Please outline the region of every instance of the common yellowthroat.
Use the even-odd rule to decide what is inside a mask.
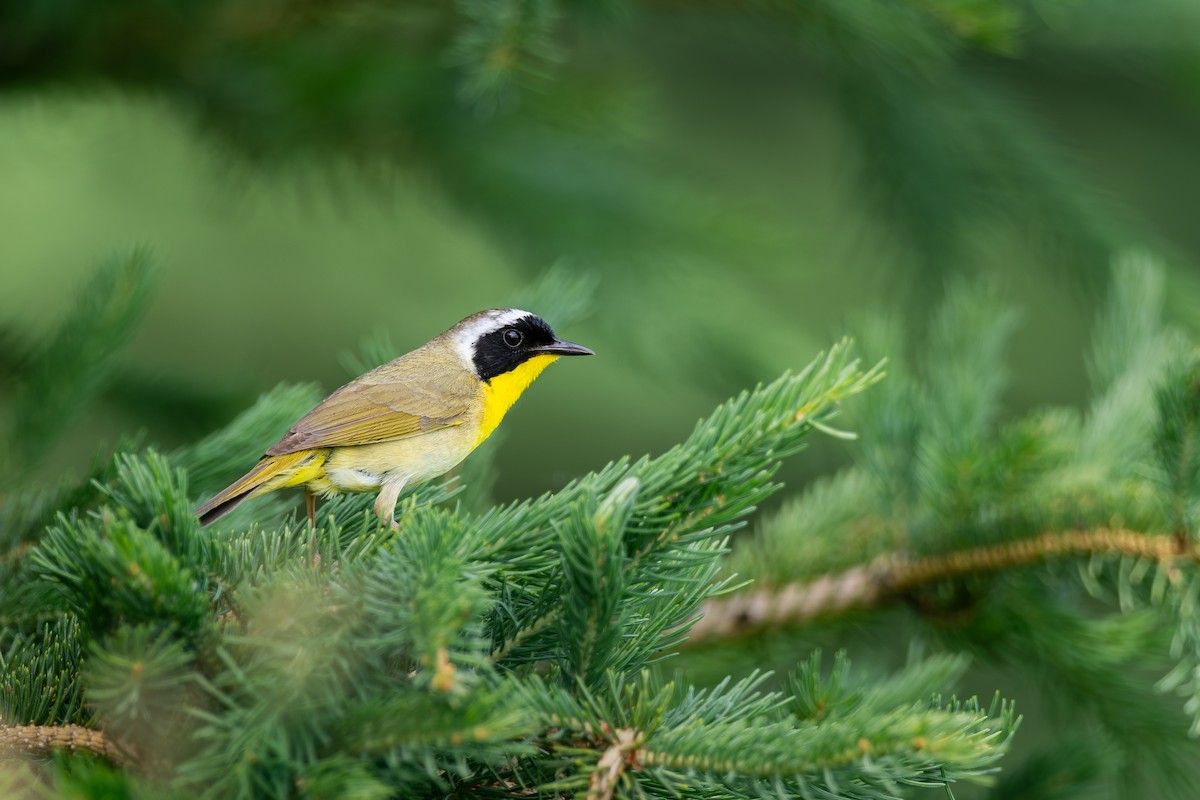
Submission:
[[[548,324],[538,316],[518,309],[492,309],[473,314],[419,348],[368,372],[332,393],[299,421],[269,450],[252,470],[196,510],[202,524],[214,522],[246,500],[285,487],[304,486],[310,522],[314,519],[315,496],[327,497],[342,492],[379,491],[374,510],[384,523],[394,527],[395,506],[403,488],[439,476],[458,464],[493,432],[507,411],[544,368],[561,356],[594,355],[588,348],[558,338]]]

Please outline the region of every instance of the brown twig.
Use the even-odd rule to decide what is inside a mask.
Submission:
[[[613,797],[621,776],[629,766],[636,767],[636,755],[641,737],[637,731],[631,728],[622,728],[613,731],[616,738],[612,745],[606,749],[597,762],[596,769],[589,778],[587,800],[609,800]]]
[[[90,752],[120,766],[129,765],[129,755],[102,732],[76,725],[52,726],[0,726],[0,756],[6,754],[44,755],[53,750],[84,751]]]
[[[1133,531],[1101,529],[1047,532],[1027,539],[933,556],[915,558],[906,554],[890,554],[839,573],[828,574],[807,583],[795,583],[709,600],[689,635],[688,644],[693,645],[715,639],[752,634],[771,628],[795,625],[894,602],[917,588],[962,576],[1000,572],[1058,558],[1107,554],[1131,556],[1166,563],[1176,559],[1200,560],[1200,549],[1171,535],[1150,535]]]

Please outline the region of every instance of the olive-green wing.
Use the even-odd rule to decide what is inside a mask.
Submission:
[[[456,391],[429,391],[410,381],[369,383],[360,381],[346,386],[331,395],[294,425],[287,435],[266,452],[270,456],[311,449],[370,444],[398,439],[458,425],[466,421],[470,395],[461,387]]]

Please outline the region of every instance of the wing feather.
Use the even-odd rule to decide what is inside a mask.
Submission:
[[[410,375],[399,374],[394,361],[390,371],[377,370],[336,391],[296,423],[280,441],[267,451],[267,455],[280,455],[308,449],[371,444],[408,437],[463,424],[468,413],[470,396],[465,386],[456,391],[446,391],[446,381],[432,381],[442,388],[436,392],[428,389],[426,381],[414,381]]]

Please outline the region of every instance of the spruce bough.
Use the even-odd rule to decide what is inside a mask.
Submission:
[[[657,664],[685,638],[702,601],[731,587],[717,570],[729,534],[776,485],[773,471],[813,430],[828,430],[840,402],[868,388],[882,373],[861,368],[844,342],[802,370],[734,398],[701,423],[686,441],[658,457],[619,461],[544,497],[473,513],[452,502],[454,484],[423,486],[400,504],[400,534],[381,529],[359,497],[342,498],[326,507],[314,538],[281,503],[265,504],[202,532],[190,510],[195,497],[222,482],[263,438],[311,400],[311,389],[277,389],[207,441],[171,454],[123,449],[97,467],[93,482],[59,493],[59,510],[42,530],[43,513],[9,517],[10,551],[4,562],[3,717],[0,745],[6,754],[75,751],[46,774],[60,792],[118,786],[151,796],[364,798],[470,796],[892,797],[910,787],[986,779],[1015,729],[1011,706],[938,699],[965,665],[959,661],[917,662],[891,678],[893,691],[846,690],[844,662],[826,680],[816,659],[797,668],[791,692],[766,691],[763,673],[699,690]],[[19,790],[35,779],[28,762],[5,759],[0,787]]]

